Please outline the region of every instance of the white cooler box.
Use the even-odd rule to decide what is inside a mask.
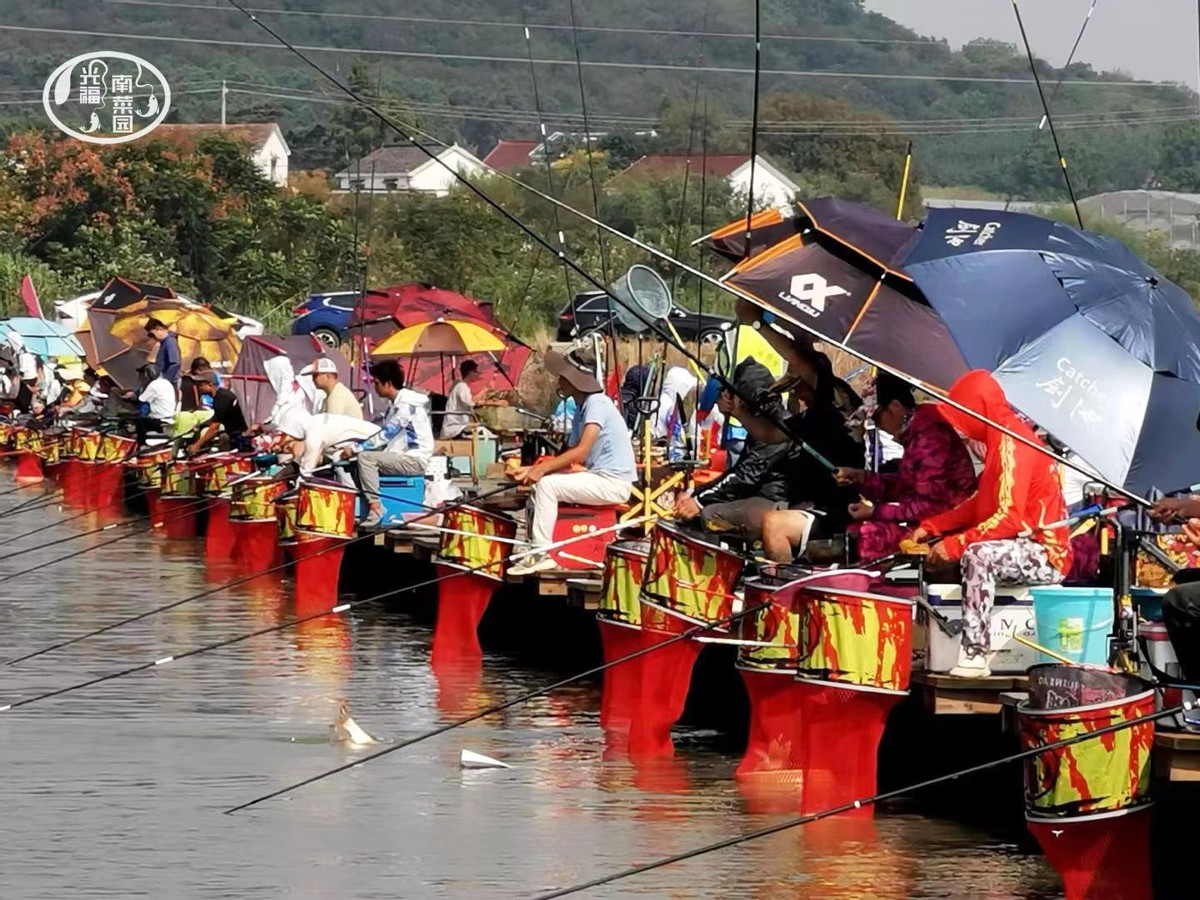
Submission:
[[[992,653],[990,667],[993,674],[1024,674],[1028,668],[1038,662],[1038,652],[1015,640],[1014,633],[1036,642],[1037,635],[1033,601],[1028,587],[998,587],[996,602],[991,614],[990,629]],[[957,664],[961,639],[960,635],[952,637],[946,634],[921,606],[917,606],[918,635],[925,631],[925,639],[920,642],[914,641],[914,668],[923,668],[933,673],[947,673]],[[962,590],[960,585],[935,585],[927,585],[927,601],[949,621],[958,621],[962,618],[961,603]]]

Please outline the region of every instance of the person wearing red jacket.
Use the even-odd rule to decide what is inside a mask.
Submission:
[[[999,384],[986,371],[976,370],[964,374],[951,388],[949,399],[987,419],[987,423],[944,403],[940,409],[948,422],[973,445],[982,448],[984,463],[977,491],[957,507],[923,520],[911,539],[922,542],[937,538],[930,552],[931,563],[959,561],[963,580],[963,633],[958,664],[949,674],[961,677],[988,677],[990,644],[989,624],[997,584],[1043,585],[1060,584],[1071,569],[1068,516],[1059,467],[1052,456],[1035,448],[1044,444],[1009,405]],[[993,426],[999,426],[1037,445],[1033,447]]]

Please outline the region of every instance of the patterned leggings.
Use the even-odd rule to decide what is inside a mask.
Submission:
[[[1061,583],[1063,575],[1050,564],[1044,547],[1036,542],[1025,538],[982,542],[970,545],[963,554],[961,561],[963,581],[963,648],[972,656],[990,652],[990,616],[994,603],[997,584],[1010,585],[1049,585]]]

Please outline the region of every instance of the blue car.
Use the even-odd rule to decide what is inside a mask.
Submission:
[[[361,299],[361,291],[336,291],[310,295],[307,301],[293,311],[292,335],[311,334],[332,350],[340,346],[355,310]]]

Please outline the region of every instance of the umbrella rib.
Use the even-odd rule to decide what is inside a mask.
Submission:
[[[882,279],[877,282],[863,305],[860,309],[843,340],[848,342],[863,319],[879,293],[883,285]]]

